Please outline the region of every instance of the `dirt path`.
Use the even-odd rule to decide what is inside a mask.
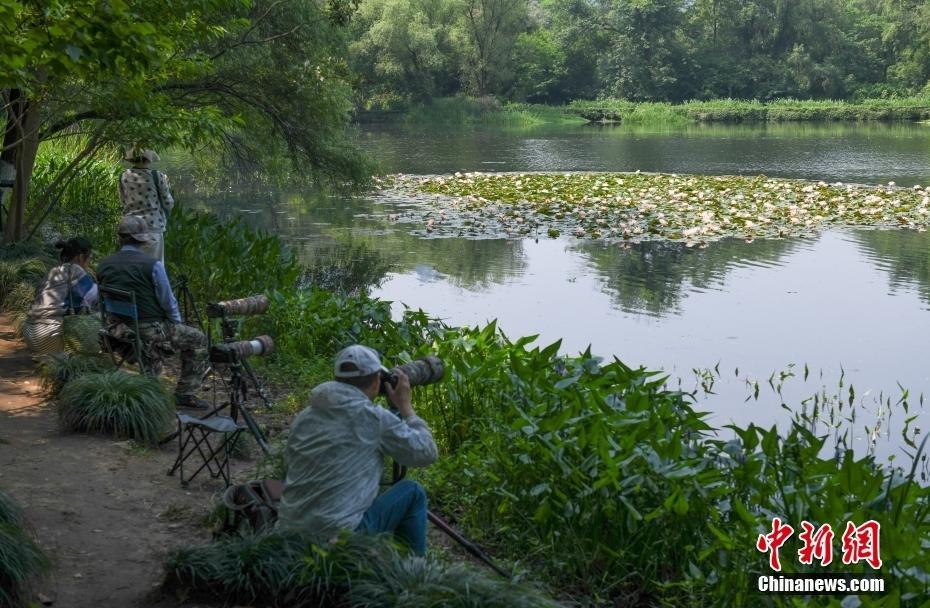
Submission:
[[[60,433],[53,405],[45,402],[29,356],[21,342],[15,340],[6,318],[0,316],[0,486],[23,506],[40,543],[52,560],[51,573],[37,589],[55,601],[53,605],[70,608],[126,607],[150,604],[147,597],[160,581],[165,556],[177,546],[208,541],[209,533],[199,522],[214,503],[222,485],[212,480],[198,480],[184,491],[176,478],[165,475],[174,458],[174,446],[160,450],[144,450],[110,438]]]

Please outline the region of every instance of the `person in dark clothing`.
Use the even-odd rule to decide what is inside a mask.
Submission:
[[[206,338],[201,330],[182,324],[178,303],[172,291],[163,262],[143,252],[143,245],[152,238],[145,220],[139,216],[127,215],[122,218],[118,230],[121,249],[100,262],[97,267],[98,280],[102,289],[111,288],[131,292],[135,295],[141,343],[156,372],[160,372],[162,345],[170,345],[171,349],[180,352],[181,370],[175,393],[177,404],[182,407],[207,407],[207,402],[196,398],[195,393],[200,387],[206,363]],[[132,331],[130,319],[108,312],[108,328],[116,337],[127,335]]]

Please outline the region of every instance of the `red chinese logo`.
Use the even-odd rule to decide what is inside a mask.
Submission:
[[[832,562],[833,556],[833,550],[832,543],[834,536],[832,528],[829,524],[824,524],[815,531],[814,525],[806,521],[802,521],[801,525],[804,530],[798,535],[803,545],[798,552],[800,564],[812,564],[815,558],[820,561],[821,566],[827,566]]]
[[[848,521],[842,537],[842,563],[847,565],[856,564],[863,560],[873,569],[879,569],[882,564],[879,545],[880,524],[872,519],[858,526]],[[799,563],[809,565],[818,560],[821,566],[828,566],[833,561],[833,547],[834,533],[830,524],[823,524],[819,528],[807,521],[802,521],[798,537],[802,545],[798,551]],[[769,564],[772,570],[781,571],[779,550],[794,533],[794,529],[777,517],[772,519],[772,532],[758,535],[756,547],[759,552],[769,553]]]
[[[882,564],[879,547],[879,540],[880,524],[874,520],[870,520],[857,527],[851,522],[847,522],[846,528],[842,538],[843,553],[841,561],[845,564],[855,564],[863,560],[874,569],[879,569]]]
[[[782,545],[792,536],[794,529],[788,524],[783,525],[780,518],[775,517],[772,522],[772,532],[766,535],[759,535],[756,547],[761,552],[769,552],[769,557],[770,567],[776,571],[781,571],[781,566],[778,552]]]

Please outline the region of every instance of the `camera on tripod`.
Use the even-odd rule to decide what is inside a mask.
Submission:
[[[230,364],[252,356],[266,356],[271,354],[274,350],[274,343],[272,337],[265,335],[261,335],[251,340],[243,340],[211,345],[209,353],[211,363]]]
[[[407,375],[411,387],[432,384],[441,381],[444,376],[444,363],[438,356],[430,355],[396,367]],[[396,388],[400,376],[394,372],[381,371],[381,393],[386,395],[386,385]]]

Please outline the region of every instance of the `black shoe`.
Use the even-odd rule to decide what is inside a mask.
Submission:
[[[199,398],[193,395],[180,395],[176,394],[175,397],[176,407],[187,409],[198,409],[205,410],[211,408],[211,404],[207,401]]]

